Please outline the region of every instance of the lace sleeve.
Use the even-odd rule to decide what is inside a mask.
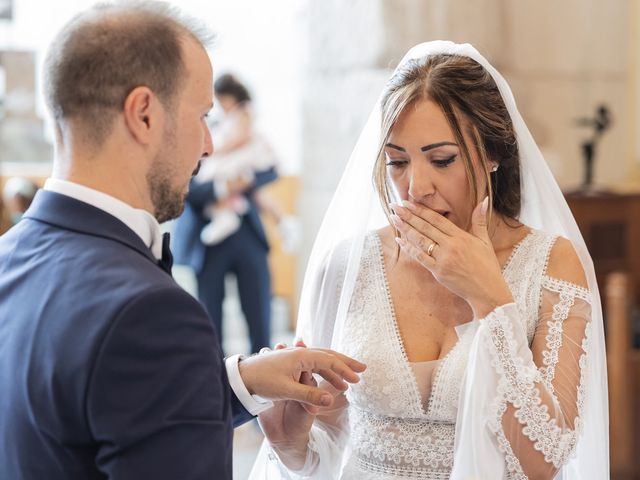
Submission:
[[[586,381],[591,315],[591,294],[583,285],[582,269],[577,259],[573,263],[562,245],[552,252],[548,271],[541,277],[541,289],[536,328],[531,341],[527,336],[527,323],[522,311],[515,303],[501,306],[479,321],[473,342],[456,424],[456,451],[452,479],[481,478],[552,479],[561,468],[568,463],[576,448],[582,427]],[[501,465],[502,472],[488,471],[486,465]]]
[[[491,354],[493,368],[499,377],[497,395],[489,425],[506,457],[507,468],[515,478],[552,478],[560,467],[567,461],[575,448],[580,430],[580,418],[583,402],[585,382],[582,373],[588,350],[587,326],[590,319],[589,292],[576,285],[546,277],[544,278],[539,323],[530,349],[516,306],[512,304],[497,309],[484,319],[488,327],[487,346]]]

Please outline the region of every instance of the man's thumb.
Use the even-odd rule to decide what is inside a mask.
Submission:
[[[319,407],[329,407],[333,402],[333,396],[326,391],[317,387],[297,383],[293,385],[292,390],[288,395],[292,400],[296,400],[303,403]]]

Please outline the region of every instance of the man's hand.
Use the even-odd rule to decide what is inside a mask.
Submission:
[[[295,400],[312,406],[323,407],[330,407],[333,402],[333,396],[327,392],[314,385],[302,383],[303,374],[318,374],[339,391],[344,391],[348,388],[346,382],[356,383],[360,380],[357,374],[365,370],[365,365],[347,356],[328,349],[295,347],[282,349],[250,357],[239,362],[239,370],[243,381],[249,392],[270,400]]]
[[[273,407],[259,414],[258,420],[267,439],[272,447],[286,466],[294,470],[299,470],[305,465],[310,431],[316,416],[320,411],[319,407],[292,400],[281,400],[275,402]],[[312,387],[317,387],[317,383],[309,372],[303,372],[299,380],[301,384]],[[307,347],[301,339],[295,342],[295,347]],[[279,344],[274,347],[278,350],[285,349],[287,345]]]

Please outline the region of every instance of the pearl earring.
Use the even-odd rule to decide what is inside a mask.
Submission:
[[[491,171],[492,173],[497,171],[499,167],[496,163],[492,168]]]

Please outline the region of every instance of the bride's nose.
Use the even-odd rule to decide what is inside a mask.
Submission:
[[[436,190],[432,174],[429,170],[428,166],[424,165],[412,165],[410,174],[408,194],[412,199],[419,200],[425,197],[432,196]],[[414,162],[418,164],[423,162]]]

